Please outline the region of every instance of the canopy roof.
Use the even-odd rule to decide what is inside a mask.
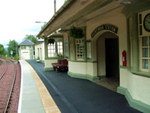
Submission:
[[[78,27],[82,27],[86,26],[86,22],[98,16],[100,16],[106,13],[115,9],[124,6],[121,3],[116,0],[68,0],[55,14],[49,21],[43,29],[38,33],[37,37],[43,37],[47,38],[48,37],[54,32],[59,29],[62,31],[67,31],[68,28],[69,30],[71,26],[74,25]],[[130,1],[136,1],[134,0],[127,0]],[[123,1],[125,0],[121,0],[121,2]]]

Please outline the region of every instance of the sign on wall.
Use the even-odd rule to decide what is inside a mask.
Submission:
[[[108,24],[104,24],[99,26],[92,32],[91,36],[92,38],[99,32],[103,30],[108,30],[117,34],[118,30],[118,27],[117,27],[113,25]]]

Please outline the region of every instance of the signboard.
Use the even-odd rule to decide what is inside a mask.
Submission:
[[[11,56],[13,53],[13,51],[11,51]]]
[[[117,27],[113,25],[107,24],[103,24],[105,25],[101,25],[96,28],[92,33],[91,36],[92,38],[99,32],[103,30],[108,30],[117,34],[118,30],[118,27]]]

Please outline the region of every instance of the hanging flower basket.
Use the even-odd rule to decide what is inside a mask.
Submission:
[[[81,28],[77,28],[73,26],[72,26],[70,30],[68,31],[68,35],[73,38],[83,38],[84,34],[83,35],[83,30]]]
[[[54,44],[55,40],[53,38],[49,38],[51,39],[48,39],[48,43],[53,44]]]

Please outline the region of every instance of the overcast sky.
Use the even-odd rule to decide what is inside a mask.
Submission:
[[[35,21],[48,22],[53,15],[54,13],[54,0],[1,0],[0,3],[0,40],[1,38],[0,44],[3,44],[4,46],[8,44],[10,40],[15,40],[19,43],[22,41],[26,34],[27,35],[37,35],[39,32],[41,28],[41,26],[45,23],[35,23]],[[56,0],[57,4],[57,10],[63,5],[64,1],[65,0]]]

